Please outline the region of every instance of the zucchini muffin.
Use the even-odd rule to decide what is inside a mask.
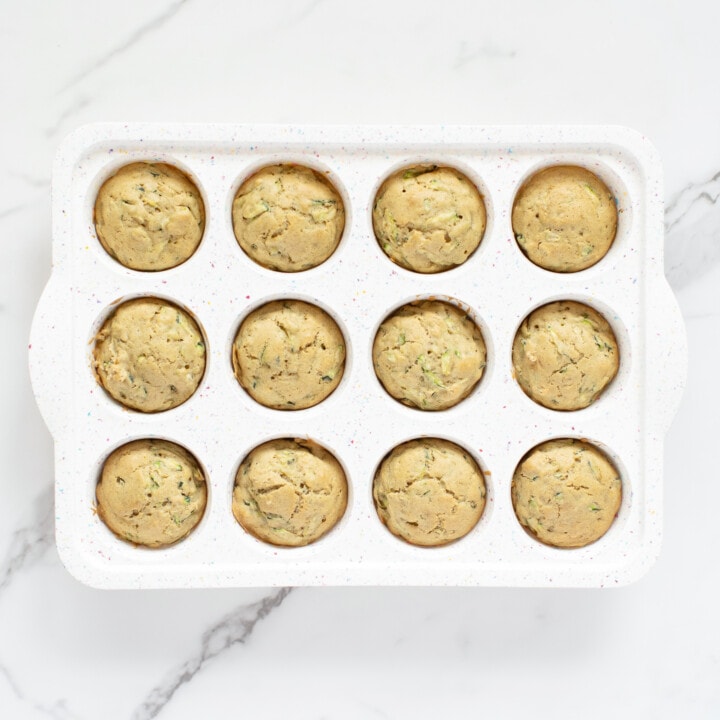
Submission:
[[[129,408],[148,413],[164,411],[181,405],[195,392],[204,374],[206,359],[206,349],[202,333],[193,318],[181,308],[167,301],[152,297],[130,300],[120,305],[105,322],[95,339],[93,360],[97,378],[102,386],[112,398]]]
[[[158,271],[172,268],[188,260],[196,250],[203,236],[205,221],[204,203],[198,189],[188,176],[173,166],[161,163],[137,162],[122,167],[102,185],[98,193],[94,210],[94,219],[97,236],[104,249],[121,264],[132,269],[146,271]]]
[[[442,410],[456,405],[472,391],[482,376],[486,363],[486,348],[480,330],[467,314],[451,303],[440,301],[424,301],[405,305],[383,321],[376,335],[373,346],[373,361],[376,374],[385,389],[390,395],[404,404],[424,410]]]
[[[267,442],[255,448],[243,461],[238,470],[233,491],[232,506],[234,517],[244,529],[262,541],[281,546],[302,546],[316,541],[332,529],[343,515],[347,506],[348,490],[345,473],[333,455],[318,445],[308,440],[279,439]]]
[[[173,544],[188,535],[203,517],[207,500],[207,489],[204,475],[195,458],[184,448],[172,442],[154,439],[142,439],[125,444],[111,453],[104,463],[96,489],[97,513],[110,530],[120,538],[134,544],[157,548]]]
[[[604,257],[615,239],[617,227],[617,210],[615,198],[602,180],[585,168],[574,166],[554,166],[537,172],[524,183],[517,194],[512,211],[512,226],[518,244],[527,257],[536,265],[555,272],[572,273],[588,268]]]
[[[242,387],[258,402],[267,407],[284,410],[297,410],[312,407],[328,397],[338,385],[343,375],[345,362],[345,342],[342,333],[332,318],[318,307],[298,300],[272,301],[250,313],[241,324],[233,344],[232,359],[235,374]]]
[[[622,495],[622,483],[616,468],[603,452],[591,443],[573,439],[560,439],[546,442],[535,447],[525,456],[515,470],[511,491],[513,506],[518,520],[527,531],[543,543],[562,548],[577,548],[593,543],[604,535],[612,524],[620,506]]]
[[[373,496],[378,516],[392,533],[409,543],[420,546],[439,546],[455,541],[470,532],[480,519],[485,506],[486,490],[484,477],[478,465],[466,451],[452,442],[435,438],[424,438],[409,441],[397,446],[384,458],[376,473],[373,485]]]
[[[372,216],[375,235],[380,246],[392,261],[409,270],[421,273],[435,273],[445,271],[465,262],[481,243],[486,225],[486,213],[484,201],[475,185],[462,173],[454,168],[431,165],[417,165],[402,169],[385,180],[375,198]]]
[[[240,187],[233,202],[232,213],[234,232],[239,245],[252,260],[267,268],[284,272],[297,272],[315,267],[326,261],[336,249],[344,230],[345,214],[341,197],[327,178],[310,168],[297,165],[286,164],[265,167],[247,179]]]
[[[568,411],[582,409],[594,402],[616,375],[619,365],[619,350],[613,330],[602,315],[589,306],[573,301],[552,302],[539,308],[526,317],[516,334],[513,345],[512,358],[515,378],[525,393],[537,403],[551,409]]]

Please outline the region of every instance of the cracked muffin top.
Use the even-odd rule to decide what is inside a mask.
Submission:
[[[519,190],[512,209],[512,226],[519,247],[534,264],[555,272],[576,272],[592,266],[606,255],[615,238],[617,227],[617,209],[614,197],[603,181],[587,169],[575,166],[554,166],[540,171],[531,176]]]
[[[244,529],[261,540],[279,546],[302,546],[316,541],[333,528],[346,511],[348,493],[347,482],[343,469],[331,453],[310,440],[279,439],[267,442],[253,449],[242,462],[237,472],[233,491],[232,506],[234,517]]]
[[[469,395],[482,376],[486,362],[486,348],[481,332],[467,313],[450,303],[442,301],[424,301],[404,305],[383,321],[373,342],[373,364],[379,380],[390,395],[404,404],[424,410],[442,410],[453,406]]]
[[[297,300],[283,300],[267,303],[249,314],[241,324],[233,344],[232,359],[235,374],[242,387],[258,402],[268,407],[283,410],[298,410],[317,405],[334,391],[343,376],[345,361],[345,345],[343,335],[334,320],[319,307]]]
[[[454,168],[431,165],[417,165],[404,168],[387,178],[378,190],[372,212],[373,227],[378,243],[392,261],[409,270],[421,273],[435,273],[448,270],[465,262],[476,249],[483,238],[486,222],[486,211],[483,199],[475,185],[462,173]]]
[[[126,407],[148,413],[164,411],[182,404],[195,392],[204,374],[206,359],[206,349],[202,334],[194,319],[180,307],[159,298],[145,297],[128,301],[120,305],[105,322],[95,339],[93,361],[98,380],[111,397]]]
[[[114,450],[105,461],[96,489],[97,513],[112,532],[122,539],[135,544],[156,548],[173,544],[188,535],[200,521],[204,513],[207,499],[207,490],[205,478],[195,458],[181,446],[165,440],[143,439],[130,442]]]
[[[512,359],[515,378],[525,393],[536,402],[550,409],[570,411],[585,408],[595,401],[617,374],[619,363],[619,349],[613,330],[603,316],[591,307],[575,301],[562,301],[547,304],[529,314],[518,329],[513,344]]]
[[[532,449],[521,461],[514,473],[511,489],[514,511],[521,525],[532,535],[545,544],[566,548],[582,547],[596,541],[605,534],[613,522],[621,504],[622,488],[620,476],[613,464],[601,450],[589,442],[567,438],[545,442]]]
[[[378,516],[392,533],[409,543],[420,546],[438,546],[452,542],[464,536],[474,528],[481,516],[485,507],[486,489],[483,473],[471,456],[459,446],[449,441],[436,438],[424,438],[406,442],[394,448],[381,463],[374,478],[373,496]]]
[[[204,203],[198,189],[188,176],[176,168],[167,164],[139,162],[122,167],[102,185],[98,193],[94,210],[94,219],[97,236],[104,249],[121,264],[132,269],[146,271],[158,271],[172,268],[188,260],[196,250],[203,236],[205,221]]]
[[[267,268],[283,272],[297,272],[315,267],[326,261],[335,251],[343,233],[345,222],[345,212],[341,197],[327,178],[310,168],[291,164],[267,166],[246,179],[237,192],[232,207],[232,217],[235,236],[241,248],[255,262]]]

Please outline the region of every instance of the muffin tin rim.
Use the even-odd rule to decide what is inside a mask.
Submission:
[[[455,297],[448,296],[442,293],[422,293],[388,307],[386,314],[373,324],[369,339],[369,347],[367,353],[367,366],[372,370],[370,374],[377,388],[390,400],[401,407],[401,412],[405,410],[411,412],[413,416],[419,414],[429,417],[436,415],[440,416],[462,406],[477,396],[481,391],[484,382],[489,385],[487,378],[492,378],[495,372],[495,346],[489,326],[482,318],[474,306]],[[373,359],[373,350],[376,337],[382,324],[394,315],[397,311],[406,306],[421,303],[428,301],[435,301],[442,302],[452,305],[466,314],[480,331],[485,348],[485,365],[481,376],[467,395],[450,407],[434,410],[428,410],[414,406],[407,405],[400,400],[392,396],[385,388],[377,375]]]
[[[549,435],[543,440],[534,443],[518,458],[507,484],[506,495],[517,524],[518,529],[528,536],[534,545],[540,545],[544,549],[555,550],[562,554],[586,551],[595,547],[623,531],[633,511],[633,497],[636,490],[635,485],[620,454],[604,441],[571,431],[561,435],[555,434]],[[516,515],[511,495],[512,485],[515,473],[521,462],[536,448],[548,442],[567,439],[578,440],[593,446],[604,454],[609,460],[617,472],[621,482],[621,500],[620,505],[607,531],[595,541],[579,547],[559,547],[541,541],[522,525]]]
[[[291,416],[308,417],[308,412],[320,407],[324,407],[334,396],[343,394],[342,390],[349,384],[354,362],[354,349],[349,342],[350,334],[340,315],[322,300],[293,290],[289,292],[267,294],[256,300],[249,303],[241,312],[236,314],[225,344],[225,350],[224,355],[227,359],[230,374],[238,387],[250,401],[253,410],[268,411],[272,413],[271,417],[278,413],[287,414]],[[342,336],[344,341],[345,354],[342,377],[336,387],[325,397],[317,403],[309,407],[296,409],[271,408],[252,397],[248,391],[243,387],[235,374],[232,357],[235,340],[242,324],[248,316],[271,302],[280,302],[285,300],[292,301],[299,301],[318,308],[324,312],[334,321]]]
[[[329,542],[333,544],[336,537],[342,538],[343,531],[351,521],[355,504],[355,485],[348,466],[336,449],[331,447],[315,438],[298,434],[293,437],[280,433],[274,433],[259,440],[255,438],[251,444],[246,441],[237,454],[237,459],[230,469],[228,500],[228,510],[233,522],[244,535],[255,543],[254,548],[272,555],[292,551],[292,556],[315,553],[319,545],[322,552]],[[261,446],[275,440],[283,440],[306,441],[316,444],[330,454],[339,464],[345,476],[347,495],[345,509],[335,524],[317,539],[304,545],[293,546],[273,544],[258,537],[243,527],[235,518],[232,508],[232,503],[237,473],[242,463],[250,453]]]
[[[198,175],[183,162],[168,153],[164,159],[159,152],[147,152],[134,156],[124,156],[124,162],[118,163],[115,157],[98,171],[86,190],[86,197],[85,208],[89,211],[88,226],[91,237],[100,252],[110,260],[110,267],[116,270],[121,269],[134,274],[155,276],[159,274],[170,272],[186,265],[197,255],[207,237],[207,233],[212,217],[208,195]],[[132,268],[124,264],[108,252],[101,242],[97,233],[95,217],[95,209],[100,191],[104,184],[125,167],[136,163],[147,164],[164,164],[172,167],[179,171],[189,179],[199,194],[203,207],[204,219],[202,235],[195,249],[187,259],[169,268],[154,270],[144,270]]]
[[[440,160],[436,163],[431,157],[431,153],[427,153],[422,159],[408,162],[407,158],[392,164],[381,173],[371,187],[367,199],[366,222],[371,231],[370,240],[375,243],[382,254],[384,260],[390,263],[400,272],[408,273],[413,278],[420,276],[434,277],[451,273],[464,267],[473,259],[481,259],[484,254],[483,247],[484,241],[493,234],[495,221],[495,212],[494,203],[490,190],[477,170],[463,160],[458,162],[457,158],[452,158],[451,162]],[[404,169],[415,166],[428,164],[456,170],[471,182],[481,197],[485,210],[485,226],[478,245],[465,259],[462,263],[436,272],[425,273],[407,268],[392,260],[383,249],[375,232],[373,213],[379,191],[385,182]]]
[[[375,521],[390,538],[394,544],[398,542],[409,548],[411,554],[421,557],[425,551],[433,551],[433,554],[452,548],[456,551],[466,546],[463,541],[469,541],[476,535],[485,535],[492,530],[492,519],[494,514],[496,490],[492,472],[482,457],[465,442],[461,442],[459,438],[440,432],[430,434],[413,434],[389,446],[384,443],[385,453],[381,448],[379,456],[369,476],[368,489],[368,502],[373,511]],[[485,488],[485,503],[482,512],[477,521],[465,535],[440,545],[428,545],[424,546],[413,543],[393,533],[380,518],[374,498],[374,489],[376,476],[382,464],[396,448],[417,440],[443,440],[459,448],[473,459],[481,472]]]
[[[290,153],[269,153],[249,164],[243,166],[229,185],[223,208],[223,221],[224,233],[234,244],[244,260],[250,263],[254,271],[267,275],[269,280],[278,280],[277,276],[300,276],[304,279],[310,273],[314,273],[334,261],[341,261],[345,248],[353,233],[354,221],[353,207],[346,187],[341,176],[326,163],[322,162],[320,155],[310,157],[299,154],[295,157]],[[308,168],[325,177],[342,201],[345,218],[344,226],[337,245],[329,257],[314,267],[291,272],[270,268],[252,259],[241,247],[235,234],[232,213],[234,200],[241,185],[263,169],[276,165],[294,165]],[[268,161],[273,157],[274,161]]]
[[[560,155],[568,160],[555,161],[557,157],[553,157],[554,162],[539,161],[525,170],[521,178],[517,180],[513,193],[507,217],[510,235],[513,239],[516,250],[522,255],[523,259],[542,272],[557,276],[581,276],[603,264],[607,264],[608,257],[613,258],[617,253],[617,247],[623,245],[626,237],[630,236],[633,231],[634,219],[631,204],[621,204],[621,198],[630,198],[630,192],[620,176],[601,160],[596,160],[594,166],[585,161],[582,153],[577,153],[567,152]],[[518,195],[527,182],[539,172],[555,167],[579,167],[589,171],[603,182],[612,194],[616,209],[617,224],[615,235],[606,253],[590,266],[577,271],[563,272],[546,268],[532,261],[520,246],[517,240],[512,222],[512,215]]]
[[[574,417],[581,412],[584,419],[599,407],[603,407],[607,398],[622,391],[632,373],[633,341],[625,323],[614,310],[610,313],[598,307],[598,298],[590,296],[581,297],[580,293],[555,293],[534,303],[516,323],[509,347],[507,363],[513,382],[524,398],[530,402],[535,409],[548,412],[554,415]],[[588,306],[602,316],[611,327],[616,340],[619,358],[617,371],[611,380],[594,400],[586,407],[573,410],[554,409],[543,405],[532,398],[526,393],[517,380],[512,356],[514,341],[522,324],[530,314],[547,305],[566,301],[571,301]],[[604,301],[600,300],[600,305],[612,310]]]
[[[89,474],[88,488],[90,495],[89,501],[91,510],[97,525],[101,527],[101,532],[108,533],[111,540],[120,544],[115,547],[142,551],[154,557],[165,551],[172,551],[176,548],[192,540],[202,529],[210,524],[213,517],[212,508],[214,500],[209,473],[206,466],[195,451],[191,449],[185,444],[168,437],[169,432],[164,434],[148,433],[130,435],[119,441],[111,444],[109,449],[100,457],[96,457],[91,466]],[[120,538],[100,517],[97,508],[96,488],[100,481],[105,464],[112,454],[125,446],[134,442],[159,440],[173,444],[188,452],[195,461],[202,472],[206,488],[206,501],[202,516],[195,526],[184,536],[173,543],[157,547],[153,547]]]
[[[195,312],[182,302],[164,293],[146,292],[131,292],[112,301],[104,306],[91,325],[91,333],[87,345],[87,354],[86,365],[94,380],[96,385],[111,404],[120,412],[133,414],[148,420],[170,413],[177,414],[173,412],[191,404],[191,402],[202,389],[209,375],[211,360],[211,351],[207,332]],[[126,303],[138,299],[159,299],[182,310],[190,316],[196,324],[201,334],[205,348],[205,361],[202,375],[195,389],[189,397],[181,403],[171,408],[149,412],[133,408],[112,397],[100,380],[94,365],[94,355],[97,336],[104,325],[119,308]]]

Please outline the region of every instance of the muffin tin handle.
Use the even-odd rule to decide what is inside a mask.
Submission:
[[[650,283],[648,289],[649,297],[658,310],[653,315],[654,321],[648,323],[646,339],[647,346],[646,385],[648,408],[647,417],[649,423],[660,440],[666,434],[679,408],[687,380],[688,366],[688,348],[685,324],[677,301],[666,279],[663,275],[656,283]]]
[[[68,389],[72,384],[72,357],[67,345],[62,339],[71,337],[70,312],[61,312],[64,301],[62,297],[63,289],[62,283],[57,279],[57,273],[53,272],[41,295],[33,318],[28,347],[29,366],[31,381],[36,400],[42,416],[51,434],[57,439],[63,416],[70,417],[71,412],[68,406],[68,395],[58,387],[57,378],[65,379]]]

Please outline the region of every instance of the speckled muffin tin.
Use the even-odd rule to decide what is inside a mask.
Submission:
[[[56,546],[70,573],[91,586],[113,588],[327,585],[605,586],[629,583],[644,573],[658,554],[661,539],[663,438],[678,405],[686,377],[686,341],[681,316],[663,273],[663,214],[661,169],[655,149],[636,132],[614,127],[296,127],[286,126],[103,124],[82,127],[66,139],[57,154],[53,179],[53,272],[36,311],[30,343],[30,366],[37,401],[56,442]],[[151,416],[125,409],[109,399],[92,372],[92,338],[117,301],[146,295],[168,298],[191,311],[207,340],[207,369],[198,391],[182,406]],[[233,375],[230,346],[240,322],[251,309],[278,298],[300,298],[319,305],[336,319],[347,340],[347,368],[338,389],[325,401],[307,410],[284,412],[261,407],[244,392]],[[236,468],[248,452],[262,442],[277,437],[309,437],[334,453],[345,469],[349,484],[349,507],[338,525],[316,544],[298,548],[274,547],[248,535],[232,517],[231,496]],[[401,405],[384,392],[372,369],[371,348],[379,323],[402,303],[429,297],[452,300],[467,309],[483,331],[489,360],[479,385],[465,401],[446,411],[424,412]],[[483,242],[464,265],[440,274],[418,275],[391,263],[372,234],[371,207],[379,184],[397,168],[422,162],[455,166],[475,182],[485,198],[488,220]],[[300,162],[327,173],[343,198],[347,215],[345,232],[336,253],[321,266],[293,275],[258,267],[237,245],[231,223],[231,202],[240,183],[257,168],[277,162]],[[479,523],[464,539],[439,548],[413,547],[391,535],[376,516],[370,488],[377,465],[395,445],[418,436],[435,436],[455,441],[473,455],[486,475],[489,502]],[[208,478],[208,507],[200,524],[187,539],[162,551],[136,547],[117,539],[94,513],[94,490],[102,463],[112,450],[131,439],[160,436],[183,445],[198,458]],[[205,234],[195,255],[177,268],[154,273],[128,270],[106,254],[94,234],[93,207],[100,184],[122,165],[139,160],[167,162],[187,172],[201,191],[207,213]],[[513,511],[509,489],[516,464],[535,444],[556,437],[586,438],[605,450],[621,472],[624,490],[622,506],[610,531],[596,543],[573,551],[547,547],[525,533]],[[598,400],[585,410],[558,413],[535,404],[512,379],[511,348],[517,327],[530,310],[557,299],[575,299],[596,307],[614,327],[622,357],[617,377]],[[516,190],[533,171],[551,164],[580,164],[599,174],[617,197],[619,220],[617,238],[604,260],[574,275],[551,273],[532,264],[515,243],[509,218]]]

